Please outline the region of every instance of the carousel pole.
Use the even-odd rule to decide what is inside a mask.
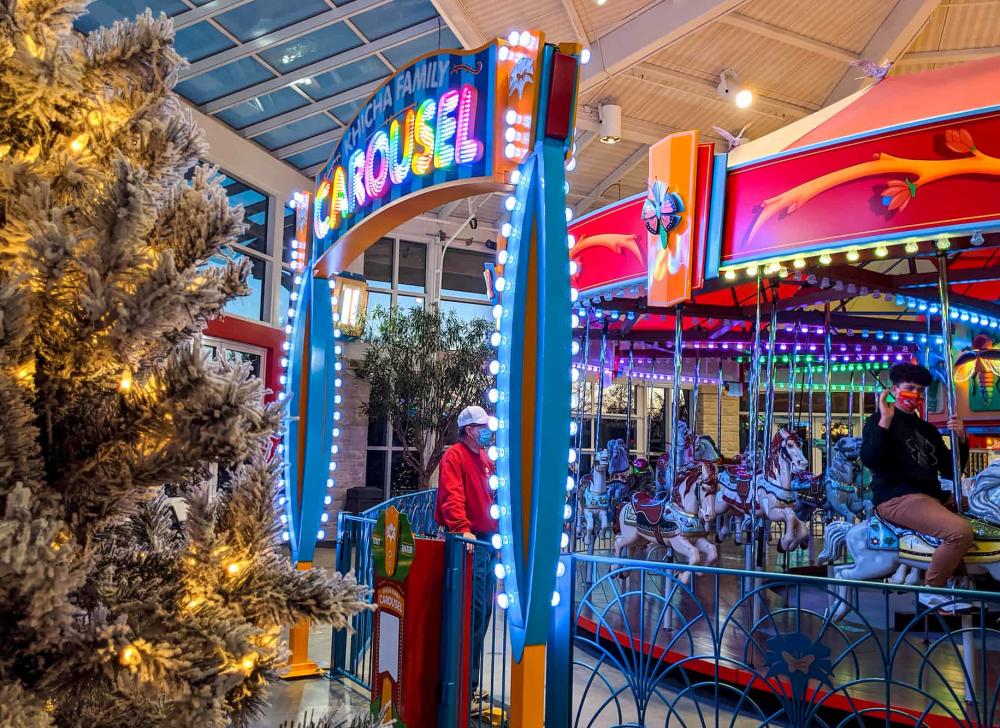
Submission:
[[[633,409],[633,373],[634,355],[630,344],[629,354],[627,376],[627,393],[626,416],[626,432],[625,445],[626,453],[631,452],[631,417]]]
[[[825,418],[825,435],[823,471],[827,471],[830,465],[832,454],[832,394],[831,371],[832,341],[832,333],[830,309],[830,304],[826,303],[824,307],[824,370]]]
[[[756,476],[757,425],[759,384],[761,308],[762,280],[759,268],[756,277],[756,298],[753,341],[751,352],[747,392],[748,398],[748,438],[747,455],[749,464],[751,483],[749,498],[751,533],[745,545],[745,561],[744,568],[748,571],[754,570],[754,543],[758,522],[757,513],[757,500],[755,484]]]
[[[777,319],[777,283],[771,287],[771,308],[768,334],[765,397],[765,418],[763,436],[761,444],[762,450],[769,447],[774,417],[775,375]],[[768,524],[768,532],[763,535],[760,551],[757,556],[758,563],[761,569],[767,570],[767,546],[770,528]]]
[[[947,397],[947,412],[949,420],[957,415],[957,400],[953,376],[953,357],[949,294],[947,272],[947,257],[942,253],[938,254],[938,270],[939,274],[938,283],[941,306],[942,333],[945,367],[945,385]],[[959,440],[954,430],[949,430],[951,457],[953,469],[953,494],[957,508],[961,511],[962,497]]]
[[[588,408],[588,395],[589,389],[586,372],[586,368],[590,363],[591,343],[591,318],[589,310],[583,309],[586,314],[582,365],[579,369],[582,374],[579,381],[578,404],[574,445],[578,452],[582,452],[584,427]],[[576,487],[573,492],[571,500],[572,506],[572,516],[570,522],[570,542],[572,551],[576,551],[577,527],[577,518],[579,513],[580,499],[579,484],[581,476],[578,462],[576,477]]]
[[[847,436],[852,437],[853,435],[854,398],[855,378],[855,372],[851,371],[849,382],[848,401],[848,431]]]
[[[813,397],[814,387],[813,364],[811,356],[808,361],[807,384],[808,410],[808,420],[807,435],[809,443],[809,458],[810,470],[812,471],[814,463],[814,410]]]
[[[695,360],[692,395],[689,410],[689,430],[694,434],[696,425],[698,404],[699,400],[700,372],[700,357],[696,355]]]
[[[796,325],[793,341],[792,352],[789,358],[788,385],[788,419],[790,426],[793,421],[794,411],[795,374],[796,372],[798,350],[798,326]]]
[[[601,441],[600,443],[603,405],[604,383],[604,376],[606,364],[607,338],[607,334],[610,320],[606,318],[602,325],[601,343],[601,347],[599,359],[600,365],[598,375],[597,402],[597,409],[595,419],[595,430],[594,434],[595,450],[595,457],[597,451],[601,449]]]
[[[668,482],[671,488],[676,481],[676,475],[678,468],[678,457],[680,446],[677,436],[677,424],[679,417],[680,386],[682,371],[683,323],[682,306],[677,305],[674,312],[675,326],[673,373],[673,385],[671,407],[671,434],[670,477]]]
[[[722,429],[723,407],[723,361],[720,355],[718,360],[717,373],[717,433],[716,444],[720,457],[722,454]]]
[[[861,371],[860,384],[859,409],[859,433],[863,431],[865,411],[865,407],[867,376],[867,366]]]
[[[650,371],[646,389],[647,413],[646,442],[645,455],[645,460],[649,461],[651,453],[652,414],[655,397],[655,393],[653,383],[655,380],[655,368],[656,358],[654,355],[650,360]]]

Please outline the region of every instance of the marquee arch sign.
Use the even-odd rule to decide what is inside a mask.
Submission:
[[[497,462],[497,477],[490,483],[497,491],[498,546],[504,587],[500,605],[508,609],[514,656],[519,663],[526,647],[545,644],[564,517],[567,452],[540,433],[565,432],[569,444],[571,357],[571,311],[564,174],[572,143],[580,47],[547,45],[540,34],[524,31],[472,51],[440,51],[419,58],[385,81],[361,108],[317,180],[312,206],[312,249],[295,291],[288,370],[285,495],[288,539],[295,561],[311,562],[331,489],[336,488],[340,430],[342,354],[337,276],[370,245],[408,219],[450,201],[487,192],[503,193],[511,216],[498,239],[497,330],[490,341],[497,347],[497,387],[486,394],[495,407],[496,444],[489,453]]]

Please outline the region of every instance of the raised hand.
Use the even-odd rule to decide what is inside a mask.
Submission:
[[[887,389],[880,394],[878,402],[880,417],[879,426],[885,429],[889,429],[892,421],[895,410],[894,405],[888,401],[890,391]]]

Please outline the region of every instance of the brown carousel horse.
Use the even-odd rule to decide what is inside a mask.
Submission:
[[[672,491],[657,498],[641,492],[634,494],[619,512],[618,520],[620,535],[615,539],[614,556],[628,555],[628,548],[655,543],[670,546],[675,554],[685,558],[689,565],[714,565],[718,559],[717,547],[707,538],[709,523],[715,518],[715,498],[718,487],[718,469],[712,461],[698,460],[679,471]],[[686,582],[689,575],[685,572],[680,579]]]

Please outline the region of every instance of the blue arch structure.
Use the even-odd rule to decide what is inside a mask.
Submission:
[[[337,486],[342,352],[334,277],[383,234],[413,216],[448,201],[488,191],[511,193],[506,205],[512,214],[499,240],[497,324],[498,383],[487,395],[496,405],[497,444],[488,451],[497,462],[498,538],[505,583],[500,605],[509,609],[514,659],[520,661],[526,645],[545,645],[563,528],[569,447],[572,342],[565,176],[572,143],[580,47],[547,45],[540,34],[524,31],[474,51],[441,51],[418,59],[386,81],[361,108],[317,183],[310,261],[297,280],[287,379],[288,425],[284,439],[287,536],[295,561],[311,562],[330,490]],[[459,83],[465,98],[476,100],[457,121],[470,127],[459,134],[448,117],[434,131],[465,142],[468,153],[424,177],[417,177],[365,203],[359,185],[387,179],[382,165],[400,164],[406,141],[389,148],[379,131],[409,122],[408,110],[425,108],[436,91],[447,95]],[[441,86],[416,88],[413,79],[437,78]],[[354,161],[367,144],[367,168],[359,170]],[[345,168],[352,177],[345,188]]]

